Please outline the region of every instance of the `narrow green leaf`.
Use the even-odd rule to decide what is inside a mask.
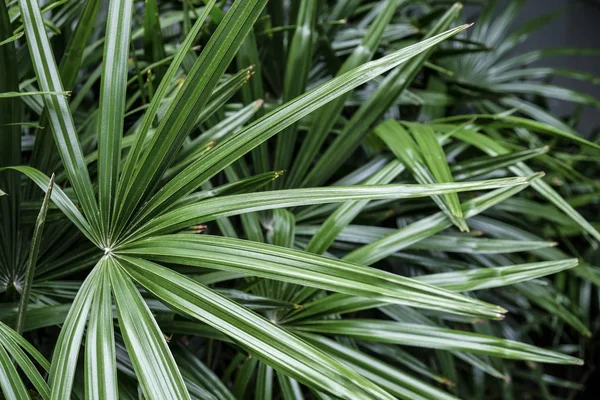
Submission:
[[[474,178],[478,176],[485,175],[499,169],[508,167],[520,162],[545,154],[550,150],[548,146],[538,148],[517,151],[502,155],[498,155],[493,157],[486,156],[479,159],[474,159],[461,163],[454,164],[451,168],[456,180],[460,181]]]
[[[0,197],[0,215],[2,215],[2,224],[0,224],[0,257],[6,258],[5,263],[9,265],[18,263],[18,244],[20,232],[21,198],[21,181],[18,173],[11,171],[1,171],[0,176],[0,188],[8,193],[8,197]],[[22,128],[17,123],[23,120],[23,102],[17,98],[0,98],[0,168],[15,165],[22,164],[21,143]],[[0,92],[19,91],[19,60],[14,42],[9,42],[0,47]],[[0,40],[11,37],[13,33],[8,8],[5,2],[0,2]]]
[[[25,272],[25,279],[21,293],[15,331],[21,334],[25,325],[27,309],[28,305],[34,276],[41,242],[47,213],[54,182],[54,175],[52,175],[45,194],[40,211],[35,224]]]
[[[413,280],[375,269],[331,259],[292,249],[236,239],[204,235],[170,235],[148,239],[119,250],[119,254],[129,254],[161,262],[174,263],[183,265],[209,267],[215,269],[247,273],[245,274],[346,293],[362,297],[367,297],[387,302],[404,304],[462,314],[498,318],[503,309],[465,297],[452,294],[428,285],[422,285]]]
[[[305,92],[309,73],[312,65],[313,55],[313,46],[316,41],[316,32],[317,12],[319,5],[317,0],[300,0],[297,13],[296,28],[288,48],[287,61],[285,71],[283,97],[285,103],[299,96]],[[277,136],[274,161],[274,169],[281,170],[289,169],[293,157],[296,144],[298,126],[294,123],[286,128]],[[276,182],[274,186],[284,186],[281,180]]]
[[[600,241],[600,233],[579,213],[548,184],[541,180],[536,180],[530,183],[534,189],[567,215],[580,226],[589,233],[597,240]],[[487,154],[493,156],[505,154],[509,152],[504,146],[488,137],[472,130],[466,130],[458,131],[454,133],[457,138],[471,144]],[[513,173],[522,176],[530,175],[532,171],[526,164],[521,162],[510,168]],[[535,121],[534,124],[540,124]]]
[[[277,246],[292,248],[294,247],[295,229],[296,226],[294,214],[284,209],[278,209],[273,211],[273,226],[271,232],[270,242]]]
[[[470,352],[504,358],[547,363],[582,365],[583,360],[553,351],[510,340],[432,326],[396,322],[392,321],[351,319],[347,320],[310,321],[294,325],[294,329],[305,331],[347,336],[364,340],[386,343],[394,343],[419,347]]]
[[[109,234],[116,189],[119,175],[121,139],[123,135],[125,106],[127,88],[128,62],[133,6],[134,0],[111,0],[108,5],[100,89],[100,100],[98,116],[98,191],[101,225],[106,247],[111,247],[114,239]]]
[[[327,137],[331,130],[336,120],[335,116],[339,115],[343,109],[346,100],[352,92],[348,92],[332,101],[314,114],[314,122],[310,128],[295,159],[287,181],[287,187],[298,187]],[[389,24],[396,10],[404,1],[386,0],[384,9],[371,24],[362,41],[354,50],[337,72],[336,76],[339,76],[362,64],[371,60],[377,50],[385,29]]]
[[[396,232],[355,250],[344,257],[347,261],[365,265],[369,265],[380,260],[428,237],[438,233],[452,225],[452,223],[444,213],[440,212],[429,217],[421,219],[414,223],[400,229]],[[515,187],[499,189],[481,196],[463,204],[463,213],[466,219],[478,214],[525,189],[524,185]],[[540,176],[531,178],[530,182],[534,182]]]
[[[36,389],[41,398],[45,400],[50,398],[50,390],[48,385],[40,373],[38,369],[19,346],[17,342],[13,340],[14,335],[17,335],[15,331],[13,336],[3,337],[2,333],[0,333],[1,342],[4,347],[10,356],[14,359],[16,363]],[[42,366],[48,367],[46,360],[34,348],[37,357],[39,357],[44,360],[45,364]],[[6,327],[3,329],[7,330],[11,328]]]
[[[350,367],[357,371],[367,378],[378,384],[387,391],[400,398],[409,400],[416,399],[433,399],[456,400],[456,398],[433,386],[417,379],[401,370],[383,362],[376,358],[368,355],[360,351],[354,350],[339,343],[319,335],[315,335],[306,333],[302,333],[301,337],[332,354]]]
[[[283,400],[305,400],[300,384],[292,378],[278,371],[277,374],[280,389],[282,393]]]
[[[407,249],[435,251],[441,251],[454,253],[477,254],[489,254],[508,253],[528,251],[532,251],[557,246],[556,242],[518,240],[504,240],[475,237],[468,235],[446,234],[438,234],[422,239],[422,240],[409,246]],[[368,244],[374,241],[396,232],[396,229],[361,225],[350,225],[342,230],[338,236],[338,241],[343,242],[363,244]],[[298,230],[298,236],[312,235],[319,230],[319,226],[303,225],[299,225]]]
[[[256,35],[252,29],[248,34],[244,42],[240,48],[236,57],[238,70],[253,64],[257,77],[263,77],[261,62]],[[267,144],[263,143],[251,152],[252,160],[252,164],[256,172],[261,173],[267,172],[271,169],[271,165],[269,152]],[[242,97],[244,104],[248,104],[257,99],[265,99],[265,94],[262,79],[250,79],[249,84],[242,87]],[[264,111],[259,110],[257,116],[262,118]]]
[[[518,82],[513,83],[501,83],[493,84],[487,87],[491,90],[512,95],[515,94],[542,96],[545,98],[551,98],[576,103],[588,105],[596,108],[600,108],[600,101],[597,100],[592,96],[573,90],[554,85],[535,82]]]
[[[286,127],[299,120],[340,95],[401,64],[429,48],[467,28],[467,25],[463,25],[374,61],[365,64],[327,82],[271,112],[219,145],[188,167],[179,175],[163,187],[145,206],[145,211],[139,218],[155,215],[169,206],[172,201],[185,196],[201,185],[221,170],[246,153],[279,132]]]
[[[98,246],[101,243],[99,238],[86,219],[81,213],[78,208],[62,190],[61,188],[54,184],[51,198],[52,202],[71,220],[85,236]],[[25,166],[18,166],[16,167],[10,167],[10,169],[20,172],[28,177],[39,187],[46,192],[51,179],[41,172],[33,168]],[[1,167],[0,172],[5,169]]]
[[[87,0],[80,17],[74,30],[71,35],[59,65],[60,76],[63,83],[63,87],[68,90],[74,89],[77,76],[82,63],[84,50],[92,34],[99,8],[100,0]],[[38,133],[36,136],[30,162],[30,166],[48,174],[56,171],[52,170],[60,158],[56,151],[47,151],[55,148],[52,135]],[[40,118],[40,125],[45,127],[48,123],[48,111],[44,110]],[[77,95],[70,103],[72,110],[75,110],[74,103],[77,99]],[[77,94],[82,95],[86,91],[82,90]],[[33,188],[29,187],[27,189],[29,193]],[[95,82],[91,78],[89,82]],[[57,179],[60,183],[63,179]],[[60,2],[55,2],[52,4],[57,4]],[[99,74],[100,68],[97,69]]]
[[[112,303],[109,272],[110,268],[117,268],[111,259],[105,258],[101,263],[97,287],[95,291],[91,308],[86,338],[85,372],[86,394],[86,399],[117,399],[118,387],[116,373],[115,343],[114,338]]]
[[[45,372],[50,368],[50,363],[46,359],[33,345],[18,334],[7,325],[1,322],[0,323],[0,335],[2,335],[4,340],[13,342],[17,345],[24,349],[28,354],[32,356],[35,361],[42,367]]]
[[[583,138],[568,132],[563,131],[544,123],[525,118],[517,117],[509,115],[485,114],[476,114],[472,115],[463,115],[445,118],[433,121],[432,124],[444,124],[457,122],[474,120],[474,122],[480,121],[491,121],[496,127],[519,128],[523,128],[543,134],[561,137],[582,145],[592,148],[596,150],[600,150],[600,145],[591,142]]]
[[[198,319],[223,332],[262,360],[276,369],[308,385],[347,399],[364,400],[377,398],[393,400],[389,395],[370,382],[317,349],[272,323],[198,283],[182,275],[153,263],[133,258],[119,256],[129,274],[139,283],[156,296],[177,310],[193,318]]]
[[[387,120],[375,128],[375,132],[400,160],[404,162],[420,184],[432,184],[438,182],[454,182],[445,161],[443,150],[439,144],[434,132],[430,129],[420,129],[416,123],[410,126],[413,131],[413,136],[419,136],[421,151],[407,131],[396,120]],[[461,231],[468,231],[457,194],[447,194],[445,198],[437,196],[431,197],[441,209]],[[426,150],[427,146],[436,146],[437,150],[433,148]],[[446,167],[439,166],[442,162]],[[429,140],[425,139],[429,134]],[[434,160],[434,151],[436,159]]]
[[[123,168],[123,172],[120,179],[118,189],[118,200],[120,201],[123,194],[124,187],[127,183],[123,177],[131,177],[143,150],[151,127],[155,120],[160,105],[165,97],[169,86],[185,57],[192,45],[216,1],[217,0],[209,0],[206,4],[202,12],[182,43],[168,69],[155,92],[147,110],[144,115],[138,131],[134,145],[126,158]],[[115,204],[120,205],[119,201]]]
[[[4,347],[0,346],[0,386],[5,397],[9,400],[22,400],[31,398],[15,367],[12,362]]]
[[[368,203],[368,201],[360,201],[358,202],[348,202],[343,204],[332,213],[328,217],[314,234],[307,246],[306,251],[318,254],[323,254],[335,240],[338,236],[352,221]],[[386,184],[390,182],[397,176],[404,171],[405,167],[400,161],[394,160],[389,163],[365,182],[366,185],[373,184]]]
[[[444,151],[434,131],[429,126],[420,124],[409,124],[409,129],[419,145],[424,159],[433,175],[437,181],[442,183],[455,181],[448,165]],[[463,217],[459,199],[457,194],[446,194],[445,198],[453,215],[458,218]]]
[[[146,148],[137,160],[131,160],[135,165],[120,191],[120,202],[116,210],[120,227],[129,220],[137,205],[148,196],[164,172],[170,165],[196,121],[196,117],[205,106],[209,95],[217,84],[246,36],[266,4],[267,0],[238,0],[230,8],[200,55],[159,125]]]
[[[0,42],[0,46],[2,46],[10,43],[21,38],[24,34],[24,32],[20,32],[16,34],[5,39]]]
[[[410,84],[433,52],[431,47],[404,65],[397,68],[386,76],[380,85],[364,104],[353,114],[352,118],[341,133],[335,139],[317,162],[303,181],[301,186],[318,186],[327,181],[360,144],[363,138],[369,131],[372,126],[391,106]],[[428,41],[448,28],[453,21],[457,18],[462,8],[462,4],[456,3],[446,12],[426,35],[424,42]]]
[[[145,0],[144,25],[144,57],[149,64],[159,61],[165,58],[165,53],[159,15],[157,0]],[[163,73],[162,68],[158,67],[152,71],[156,75],[157,83],[162,79]]]
[[[428,275],[419,276],[417,280],[452,291],[465,291],[478,290],[510,285],[520,282],[534,279],[553,274],[578,266],[578,259],[568,259],[566,260],[539,262],[535,263],[514,265],[505,267],[476,269],[468,271],[460,271]]]
[[[273,400],[273,372],[274,372],[272,367],[263,363],[259,363],[258,367],[257,378],[256,377],[257,382],[255,390],[255,394],[254,398],[257,400]]]
[[[163,399],[167,398],[190,399],[190,396],[184,384],[183,380],[163,335],[149,309],[132,281],[126,274],[119,261],[113,262],[109,270],[110,280],[122,334],[131,360],[145,397],[149,399]]]
[[[203,363],[186,348],[182,346],[177,346],[172,350],[176,361],[182,372],[182,375],[198,382],[210,392],[214,395],[216,400],[235,400],[235,398],[232,394],[210,368]]]
[[[222,217],[257,211],[306,205],[358,200],[415,198],[462,191],[493,189],[501,187],[527,185],[527,178],[508,178],[485,181],[427,185],[370,185],[347,187],[330,187],[310,189],[292,189],[239,195],[225,196],[186,206],[166,213],[150,221],[141,227],[132,236],[125,238],[128,242],[159,233],[171,232]]]
[[[86,166],[74,123],[67,100],[62,96],[43,95],[44,101],[49,117],[49,124],[53,133],[57,147],[70,182],[74,189],[93,230],[101,233],[98,208],[94,192]],[[60,76],[46,32],[39,6],[35,0],[19,0],[28,46],[40,88],[44,91],[64,92]]]
[[[93,269],[81,286],[70,308],[56,344],[52,360],[48,379],[52,391],[51,400],[60,400],[70,398],[82,340],[87,319],[98,283],[102,275],[102,271],[101,265]]]
[[[485,268],[463,271],[418,276],[413,279],[417,281],[427,283],[446,290],[459,292],[477,290],[512,285],[549,275],[577,266],[577,260],[573,259],[551,261],[494,268]],[[373,299],[356,297],[343,294],[333,294],[307,304],[301,309],[287,315],[284,320],[287,323],[298,320],[321,317],[336,314],[345,314],[382,306],[386,304]]]
[[[278,178],[282,173],[280,170],[275,172],[269,172],[258,175],[252,176],[209,189],[193,193],[177,202],[174,207],[175,208],[193,204],[203,200],[219,196],[229,195],[233,194],[253,192],[263,187],[273,180]]]
[[[40,96],[44,95],[59,96],[69,96],[71,92],[65,91],[58,92],[52,91],[31,91],[29,92],[4,92],[0,93],[0,99],[6,98],[10,98],[30,96]]]

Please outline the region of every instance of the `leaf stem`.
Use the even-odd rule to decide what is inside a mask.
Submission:
[[[41,241],[42,234],[45,222],[50,199],[54,182],[55,175],[52,174],[40,211],[36,220],[31,246],[26,268],[25,276],[19,305],[15,330],[20,335],[25,325],[26,315],[34,274]]]

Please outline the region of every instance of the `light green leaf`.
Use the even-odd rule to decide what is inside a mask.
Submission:
[[[527,178],[508,178],[485,181],[426,185],[370,185],[346,187],[341,186],[310,189],[291,189],[248,194],[225,196],[186,206],[166,213],[150,221],[140,228],[132,235],[126,238],[127,242],[157,234],[171,232],[222,217],[270,209],[357,200],[394,199],[426,197],[433,195],[465,191],[491,189],[502,187],[522,186],[527,184]]]
[[[376,299],[380,301],[409,305],[468,315],[477,315],[498,319],[503,309],[470,298],[452,294],[428,285],[423,285],[401,276],[370,268],[331,259],[292,249],[237,239],[202,235],[170,235],[152,238],[130,245],[117,254],[129,254],[158,261],[245,273],[251,275],[361,296]]]
[[[183,380],[163,335],[149,309],[134,284],[125,272],[121,262],[113,262],[109,270],[110,282],[115,300],[121,331],[131,360],[145,397],[149,399],[163,399],[167,398],[190,399],[190,396],[184,384]]]
[[[220,330],[268,364],[303,383],[347,399],[365,400],[375,398],[392,400],[391,396],[372,383],[322,352],[260,316],[244,308],[204,286],[182,275],[153,263],[133,258],[119,256],[127,271],[135,280],[156,296],[177,310],[193,318],[198,319]]]
[[[315,332],[333,335],[341,335],[371,341],[437,349],[464,351],[504,358],[547,363],[582,365],[583,361],[577,358],[523,343],[467,332],[431,326],[397,322],[391,321],[351,319],[353,320],[346,320],[310,321],[296,324],[293,328],[303,331]]]

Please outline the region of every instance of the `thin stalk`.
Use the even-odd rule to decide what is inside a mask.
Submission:
[[[50,199],[54,182],[55,175],[52,174],[39,214],[36,220],[28,259],[25,274],[25,278],[18,310],[16,325],[16,331],[20,335],[25,325],[26,315],[33,279],[43,231]]]

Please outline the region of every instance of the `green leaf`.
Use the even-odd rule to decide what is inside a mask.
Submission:
[[[177,346],[172,350],[176,361],[184,377],[198,382],[210,392],[214,395],[216,400],[236,400],[233,395],[215,374],[212,370],[203,363],[183,346]]]
[[[109,257],[102,262],[102,268],[91,308],[86,339],[85,373],[86,399],[117,399],[117,386],[115,348],[111,291],[110,283],[109,270],[117,267]]]
[[[451,169],[455,176],[456,180],[460,181],[475,178],[475,177],[488,174],[500,169],[508,167],[520,162],[545,154],[550,150],[548,146],[537,148],[517,151],[506,154],[491,157],[487,156],[479,159],[474,159],[461,163],[454,164]]]
[[[260,316],[244,308],[200,284],[182,275],[153,263],[133,258],[119,256],[127,271],[135,280],[156,296],[177,310],[193,318],[198,319],[226,334],[266,363],[305,384],[347,399],[366,399],[379,398],[392,400],[391,396],[370,382],[317,349]]]
[[[588,105],[596,108],[600,108],[600,101],[596,100],[593,96],[587,95],[583,93],[569,89],[554,85],[535,82],[519,82],[517,83],[503,83],[493,84],[488,87],[491,90],[505,93],[540,96],[576,103]]]
[[[386,302],[404,304],[462,314],[498,318],[502,312],[502,308],[486,304],[466,297],[455,295],[428,285],[423,285],[401,276],[292,249],[237,239],[202,235],[187,235],[183,234],[151,238],[128,246],[117,254],[128,254],[153,260],[184,265],[208,267],[215,269],[244,273],[255,276],[336,291]]]
[[[46,371],[49,367],[49,363],[33,346],[14,331],[4,324],[0,323],[0,341],[6,350],[33,385],[43,399],[50,399],[50,390],[48,385],[40,373],[38,369],[27,356],[24,352],[28,352],[42,367]]]
[[[0,46],[2,46],[10,43],[21,38],[24,34],[24,32],[20,32],[16,34],[5,39],[0,42]]]
[[[352,118],[341,133],[335,139],[317,162],[303,181],[301,186],[317,186],[322,184],[337,171],[340,166],[360,144],[363,138],[369,131],[372,126],[391,106],[412,82],[434,50],[430,47],[405,64],[397,68],[388,74],[368,100],[353,114]],[[453,21],[457,18],[462,8],[462,4],[456,3],[450,8],[428,32],[423,43],[435,37],[448,28]],[[463,29],[471,25],[463,25]]]
[[[120,202],[124,190],[123,186],[128,184],[128,180],[124,179],[131,177],[144,148],[151,127],[156,117],[157,113],[170,85],[186,55],[190,49],[204,23],[204,22],[217,0],[209,0],[195,23],[190,31],[186,36],[154,94],[147,110],[144,114],[140,127],[137,133],[135,142],[130,152],[125,160],[118,188],[118,201],[115,205],[121,205]]]
[[[319,335],[315,335],[306,333],[302,333],[302,337],[336,357],[367,378],[378,384],[383,388],[394,395],[404,399],[436,399],[455,400],[456,398],[424,382],[419,380],[397,368],[382,362],[376,358],[365,354]]]
[[[412,198],[463,191],[491,189],[501,187],[527,185],[527,178],[507,178],[486,181],[427,185],[370,185],[346,187],[330,187],[310,189],[293,189],[247,194],[225,196],[186,206],[166,213],[151,220],[140,228],[133,235],[126,238],[127,242],[159,233],[171,232],[222,217],[263,210],[281,208],[355,200],[393,199]]]
[[[257,400],[271,400],[273,397],[273,368],[263,363],[259,363],[258,367],[257,378],[256,377],[257,382],[255,390],[255,394],[254,398]]]
[[[107,10],[105,39],[100,88],[100,100],[98,116],[98,194],[102,232],[107,248],[112,246],[114,239],[109,233],[119,174],[121,139],[123,135],[125,107],[127,88],[128,63],[133,4],[134,0],[111,0]]]
[[[438,233],[452,225],[452,223],[444,213],[440,212],[432,215],[400,229],[396,232],[355,250],[344,257],[344,260],[365,265],[369,265],[380,260],[428,237]],[[522,191],[525,187],[521,186],[499,189],[481,196],[463,204],[463,215],[467,218],[474,216],[510,197]],[[534,182],[539,176],[531,178],[530,183]]]
[[[455,181],[448,165],[444,151],[433,129],[426,125],[418,124],[409,124],[408,126],[413,136],[419,145],[425,161],[431,172],[437,181],[441,183],[447,183]],[[463,218],[463,215],[459,199],[457,194],[446,194],[445,198],[453,215],[458,218]]]
[[[4,198],[0,197],[0,213],[2,220],[0,227],[0,253],[6,261],[0,263],[2,267],[17,263],[18,256],[17,251],[20,232],[19,231],[21,208],[21,182],[18,174],[11,171],[2,171],[0,175],[0,188],[11,195]],[[0,167],[22,164],[21,128],[17,123],[23,119],[23,102],[17,98],[0,98]],[[19,63],[14,41],[0,47],[0,92],[19,91]],[[13,33],[8,10],[6,3],[1,2],[0,7],[0,40],[11,37]]]
[[[237,66],[239,70],[249,65],[253,65],[258,78],[263,76],[261,62],[256,35],[253,30],[251,30],[240,48],[236,56]],[[256,172],[263,173],[269,171],[271,167],[269,152],[266,142],[251,151],[252,163]],[[251,79],[248,84],[243,87],[241,93],[244,104],[248,104],[257,99],[265,99],[265,94],[262,79]],[[258,117],[264,116],[264,111],[258,110]]]
[[[275,245],[283,247],[294,248],[295,228],[296,226],[294,214],[284,209],[276,209],[273,213],[273,226],[271,232],[270,242]]]
[[[536,180],[530,183],[534,189],[561,210],[580,226],[589,233],[597,240],[600,241],[600,233],[579,213],[550,186],[542,180]],[[454,136],[461,140],[471,144],[487,154],[493,156],[505,154],[509,152],[504,146],[484,135],[471,130],[454,131]],[[511,168],[510,166],[511,171],[519,175],[524,176],[531,174],[532,170],[524,163],[519,163]],[[535,121],[534,124],[540,124]]]
[[[421,152],[407,131],[395,120],[387,120],[375,128],[375,132],[400,160],[404,162],[420,184],[432,184],[438,182],[454,182],[446,162],[443,150],[439,144],[434,132],[430,129],[419,128],[417,124],[410,125],[414,137],[420,137],[420,143]],[[468,227],[465,222],[457,193],[446,194],[444,198],[437,196],[431,198],[461,231],[468,231]],[[438,164],[446,165],[444,167]]]
[[[7,98],[11,98],[29,96],[40,96],[44,95],[55,96],[69,96],[71,92],[65,91],[56,92],[54,91],[32,91],[30,92],[4,92],[0,93],[0,99]]]
[[[4,347],[0,346],[0,387],[1,387],[5,397],[9,400],[18,400],[29,399],[31,398],[23,382],[20,378],[18,373]]]
[[[188,167],[180,174],[164,186],[145,206],[144,212],[138,219],[154,215],[168,207],[171,202],[187,195],[234,161],[288,126],[304,117],[338,96],[403,63],[420,53],[463,30],[469,26],[465,25],[453,29],[424,41],[398,51],[382,58],[363,65],[327,82],[271,112],[219,145]]]
[[[102,276],[102,260],[91,272],[81,286],[72,304],[57,341],[52,359],[48,380],[52,391],[51,399],[56,400],[70,398],[81,344],[87,319],[98,283]]]
[[[82,63],[84,50],[92,34],[96,17],[98,13],[100,0],[87,0],[80,17],[67,45],[59,66],[60,74],[64,89],[71,90],[74,88],[77,76]],[[59,160],[59,156],[53,151],[48,151],[50,148],[54,150],[53,135],[45,134],[41,134],[37,133],[32,153],[30,165],[43,172],[47,173],[56,172],[52,170],[54,166]],[[48,116],[47,110],[44,110],[40,118],[40,126],[47,126]],[[69,103],[73,106],[74,100]],[[57,4],[60,2],[55,2],[52,4]],[[89,80],[93,83],[93,78]],[[76,106],[71,109],[75,110]]]
[[[37,363],[46,371],[50,368],[50,364],[42,354],[29,342],[10,328],[10,327],[0,321],[0,334],[3,335],[6,340],[11,340],[16,344],[24,349],[28,354],[32,356]]]
[[[314,113],[314,122],[311,126],[296,156],[287,181],[287,187],[297,187],[302,180],[334,125],[336,118],[344,108],[344,103],[352,92],[348,92],[332,101]],[[396,10],[403,1],[386,0],[384,9],[371,24],[362,41],[354,50],[337,72],[337,77],[351,70],[372,59],[383,35],[385,29],[389,24]]]
[[[149,309],[134,284],[125,272],[119,260],[112,263],[109,273],[112,290],[116,305],[121,331],[131,360],[145,397],[149,399],[163,399],[168,398],[189,399],[190,396],[184,384],[183,380],[163,335]]]
[[[518,128],[524,128],[534,132],[549,135],[561,137],[565,138],[579,144],[592,148],[596,150],[600,150],[600,145],[591,142],[585,139],[568,132],[563,131],[544,123],[524,118],[507,115],[489,114],[474,114],[472,115],[463,115],[445,118],[432,121],[432,124],[444,124],[465,121],[488,121],[494,123],[495,127]]]
[[[159,61],[165,58],[165,54],[160,22],[157,0],[145,0],[144,25],[144,57],[148,63],[151,63]],[[153,70],[156,75],[158,83],[162,79],[163,73],[162,68],[157,68]]]
[[[296,28],[288,48],[287,61],[285,71],[283,97],[285,103],[305,93],[309,73],[311,69],[313,58],[313,46],[315,42],[317,15],[319,4],[318,0],[300,0],[297,13]],[[297,139],[297,124],[291,124],[277,136],[274,161],[274,169],[281,170],[288,170],[292,161]],[[284,182],[278,181],[274,186],[282,186]]]
[[[94,231],[77,207],[58,185],[53,185],[51,197],[52,202],[70,219],[85,236],[98,246],[101,243],[96,231]],[[51,179],[41,172],[33,168],[25,166],[18,166],[8,168],[22,173],[28,177],[39,187],[46,192]],[[4,170],[6,168],[1,168],[0,171]]]
[[[97,233],[101,233],[98,208],[94,192],[85,163],[80,143],[67,100],[62,96],[43,95],[44,101],[49,117],[49,124],[53,133],[57,147],[70,182],[74,189],[93,230]],[[40,88],[44,91],[64,92],[60,76],[45,29],[39,6],[35,0],[18,0],[22,15],[29,49]]]
[[[323,254],[335,240],[369,202],[367,201],[360,201],[356,202],[347,202],[337,208],[323,223],[315,233],[306,247],[306,251],[318,254]],[[404,165],[395,159],[389,163],[383,168],[374,174],[369,179],[365,181],[365,185],[374,184],[386,184],[390,182],[397,176],[405,170]]]
[[[565,260],[541,262],[528,264],[523,264],[494,268],[483,268],[471,270],[418,276],[413,278],[417,281],[427,283],[446,290],[459,292],[485,289],[512,285],[549,275],[577,266],[577,259],[569,259]],[[326,316],[336,314],[345,314],[382,306],[386,304],[373,299],[356,297],[343,294],[333,294],[307,304],[301,309],[287,315],[285,319],[286,324],[292,321]]]
[[[29,301],[31,289],[35,272],[38,255],[43,234],[44,226],[54,182],[54,175],[52,175],[45,194],[39,214],[36,220],[25,272],[25,281],[22,289],[17,318],[16,327],[15,329],[17,333],[21,334],[25,325],[27,309]]]
[[[296,324],[293,328],[303,331],[323,333],[330,335],[342,335],[369,341],[388,343],[394,343],[412,346],[437,349],[462,351],[488,355],[496,357],[547,363],[582,365],[583,360],[553,351],[514,341],[487,336],[473,333],[430,326],[389,321],[352,319],[348,320],[311,321]]]
[[[532,251],[557,246],[556,242],[516,240],[504,240],[474,237],[469,235],[447,234],[438,234],[422,239],[422,240],[409,246],[408,249],[418,250],[439,251],[454,253],[477,254],[488,254],[509,253],[527,251]],[[342,230],[336,239],[341,242],[368,244],[373,241],[380,239],[396,232],[397,229],[359,225],[350,225]],[[319,230],[319,226],[299,225],[298,230],[298,236],[312,235]]]
[[[206,45],[160,123],[150,142],[137,159],[130,161],[136,165],[120,190],[120,202],[117,207],[119,229],[130,219],[131,215],[136,209],[136,205],[145,200],[163,173],[173,160],[184,140],[196,122],[196,117],[208,102],[208,96],[219,82],[220,77],[224,73],[244,39],[265,6],[267,0],[238,0],[231,7]]]
[[[479,290],[510,285],[520,282],[534,279],[576,267],[578,264],[578,259],[569,259],[565,260],[541,262],[494,268],[487,268],[465,271],[460,271],[419,276],[416,280],[452,291],[464,291]]]

